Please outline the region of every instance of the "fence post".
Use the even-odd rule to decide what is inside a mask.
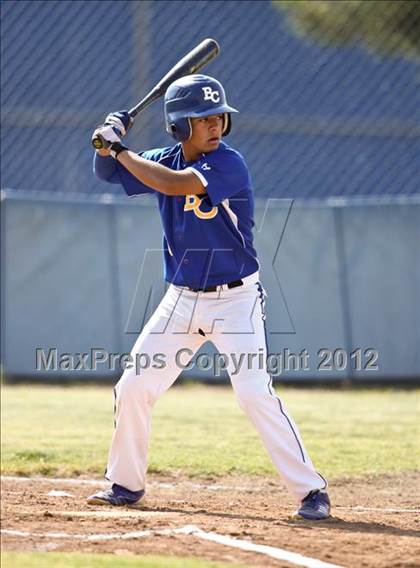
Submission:
[[[333,211],[334,224],[336,248],[338,275],[338,280],[342,311],[344,341],[345,343],[344,348],[351,362],[350,355],[353,349],[352,327],[348,275],[343,224],[343,204],[332,205]],[[354,373],[351,363],[348,367],[348,374],[342,384],[352,384],[354,380]]]

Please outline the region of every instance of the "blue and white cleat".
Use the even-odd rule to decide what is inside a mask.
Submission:
[[[92,495],[87,498],[87,503],[90,505],[106,505],[117,506],[134,505],[138,503],[145,494],[145,490],[136,491],[132,491],[114,483],[111,488],[104,491],[101,491]]]
[[[327,493],[316,490],[312,491],[302,500],[300,508],[294,513],[294,517],[300,517],[309,520],[320,520],[330,518],[330,501]]]

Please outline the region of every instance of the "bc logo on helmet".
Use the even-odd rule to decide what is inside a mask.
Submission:
[[[215,90],[212,90],[211,86],[204,86],[206,87],[202,87],[202,88],[204,95],[204,100],[210,100],[215,103],[218,103],[220,100],[220,95],[219,91]]]

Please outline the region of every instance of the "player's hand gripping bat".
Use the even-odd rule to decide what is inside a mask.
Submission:
[[[217,56],[220,50],[218,43],[213,39],[208,39],[204,40],[179,61],[153,88],[139,103],[129,110],[130,117],[134,118],[156,100],[164,95],[170,84],[181,77],[195,73]],[[97,149],[103,148],[103,142],[100,136],[95,136],[92,140],[93,146]]]

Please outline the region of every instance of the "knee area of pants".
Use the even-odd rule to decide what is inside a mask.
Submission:
[[[255,405],[265,400],[270,397],[270,393],[265,389],[258,387],[242,385],[242,386],[235,388],[235,393],[237,401],[240,407],[244,409],[251,407],[255,407]]]
[[[153,385],[148,382],[145,377],[139,375],[131,374],[122,377],[116,386],[116,394],[119,401],[143,401],[151,405],[156,401],[156,396],[154,390]]]

